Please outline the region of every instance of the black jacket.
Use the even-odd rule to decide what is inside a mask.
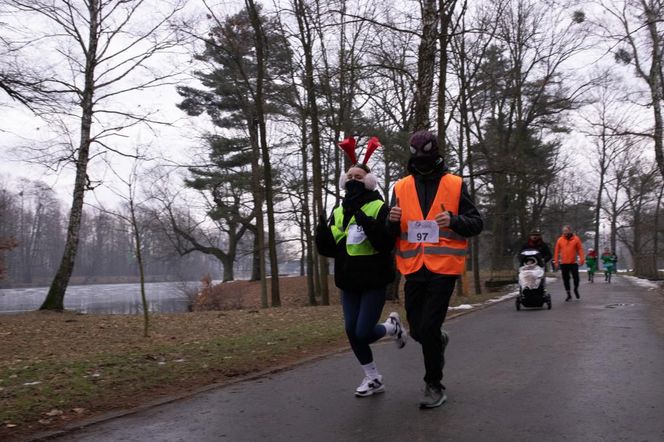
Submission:
[[[483,220],[468,192],[466,184],[462,184],[458,213],[451,216],[450,225],[450,229],[461,236],[468,237],[478,235],[483,229]],[[438,190],[440,180],[448,171],[444,164],[441,164],[437,170],[428,175],[422,175],[409,168],[415,180],[415,184],[420,206],[424,214],[428,213]],[[406,275],[406,279],[418,280],[423,279],[428,279],[447,276],[435,274],[423,266],[420,270],[410,275]],[[389,222],[388,224],[391,233],[396,237],[401,235],[400,223]],[[396,197],[393,191],[390,206],[396,205]]]
[[[359,292],[384,287],[394,279],[394,265],[391,252],[394,246],[395,240],[386,227],[386,222],[389,210],[386,204],[381,207],[377,219],[366,216],[359,208],[365,203],[382,198],[378,192],[374,191],[364,193],[359,201],[352,204],[344,204],[344,219],[343,223],[344,229],[354,214],[357,224],[361,226],[373,247],[379,252],[375,255],[363,256],[349,256],[346,250],[346,242],[345,238],[336,244],[330,228],[334,221],[333,215],[324,223],[319,223],[316,229],[315,239],[317,248],[320,254],[335,259],[334,267],[335,285],[344,291]]]
[[[553,256],[551,251],[547,244],[541,240],[538,243],[532,244],[529,242],[523,245],[519,253],[524,250],[529,249],[537,249],[540,253],[545,263],[547,263],[551,260]]]

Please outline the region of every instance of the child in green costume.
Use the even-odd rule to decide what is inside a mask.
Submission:
[[[593,249],[589,247],[588,253],[586,257],[586,262],[588,277],[588,281],[592,283],[594,282],[594,274],[598,269],[598,259],[597,252]]]

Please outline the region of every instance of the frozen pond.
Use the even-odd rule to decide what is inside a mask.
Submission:
[[[142,307],[139,284],[97,284],[91,285],[68,286],[64,301],[65,309],[78,311],[82,313],[131,314],[142,313]],[[188,310],[189,300],[186,293],[196,292],[201,282],[170,282],[146,283],[146,293],[150,312],[184,312]],[[48,291],[48,287],[0,289],[0,313],[19,312],[37,310],[44,300]]]

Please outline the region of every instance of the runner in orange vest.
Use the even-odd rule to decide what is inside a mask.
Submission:
[[[466,238],[479,234],[483,228],[483,221],[460,177],[450,174],[438,150],[436,135],[428,131],[419,131],[412,135],[410,141],[411,156],[408,163],[409,175],[397,182],[394,189],[389,216],[390,228],[397,239],[396,252],[397,269],[405,276],[405,304],[411,337],[421,344],[425,368],[425,393],[420,403],[420,408],[433,408],[442,405],[447,397],[442,384],[445,348],[449,339],[447,333],[441,329],[458,276],[464,272],[467,245]]]
[[[567,294],[565,301],[571,301],[570,282],[570,273],[574,282],[574,292],[577,299],[581,298],[578,290],[579,282],[579,273],[578,269],[579,265],[584,265],[585,261],[585,255],[582,243],[578,236],[574,235],[570,226],[566,224],[563,228],[561,237],[557,240],[554,251],[553,262],[555,266],[560,267],[562,274],[563,283]],[[577,257],[580,259],[577,264]]]

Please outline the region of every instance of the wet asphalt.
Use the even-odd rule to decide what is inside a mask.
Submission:
[[[404,349],[398,351],[391,341],[374,345],[375,358],[386,383],[386,393],[366,398],[354,398],[353,392],[363,375],[350,351],[297,367],[291,370],[213,390],[185,399],[96,425],[61,437],[56,441],[382,441],[664,441],[664,296],[658,291],[637,286],[625,277],[617,277],[613,284],[581,282],[581,301],[564,302],[560,280],[548,285],[553,298],[553,310],[528,309],[517,311],[512,300],[445,322],[450,335],[444,381],[449,399],[440,409],[420,410],[417,405],[423,386],[423,368],[419,345],[411,340]]]

